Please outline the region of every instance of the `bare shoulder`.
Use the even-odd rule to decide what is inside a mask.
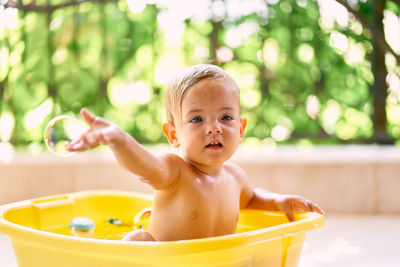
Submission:
[[[246,182],[247,182],[247,175],[244,170],[234,163],[227,162],[223,165],[225,166],[225,170],[231,174],[238,182],[242,184]]]
[[[178,166],[185,163],[183,159],[178,155],[174,153],[165,153],[167,154],[163,154],[162,157],[170,164],[178,164]]]
[[[167,164],[169,169],[172,170],[175,175],[179,175],[182,170],[184,170],[187,165],[187,163],[178,155],[174,153],[167,153],[160,156],[165,160]]]
[[[160,155],[160,158],[164,161],[165,165],[163,165],[163,171],[167,177],[168,177],[164,183],[157,186],[158,185],[153,185],[154,188],[158,190],[166,190],[174,188],[175,185],[177,185],[182,175],[181,174],[185,164],[184,160],[178,155],[173,153],[168,153]]]

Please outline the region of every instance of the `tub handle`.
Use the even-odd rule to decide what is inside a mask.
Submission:
[[[67,195],[60,195],[58,196],[39,198],[31,201],[33,207],[40,209],[52,208],[57,207],[66,206],[74,204],[74,201]]]

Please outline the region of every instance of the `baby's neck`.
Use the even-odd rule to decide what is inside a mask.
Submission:
[[[198,172],[207,175],[216,177],[217,176],[222,172],[223,168],[223,164],[218,165],[214,166],[205,165],[194,162],[187,158],[184,158],[184,159],[189,166]]]

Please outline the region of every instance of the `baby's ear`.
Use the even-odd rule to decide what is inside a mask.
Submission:
[[[162,130],[164,134],[167,138],[170,144],[174,146],[176,148],[180,146],[176,133],[176,129],[174,125],[172,123],[166,122],[162,124]]]
[[[241,142],[244,138],[244,133],[247,123],[247,118],[245,117],[241,117],[240,120],[241,125],[240,126],[240,132]]]

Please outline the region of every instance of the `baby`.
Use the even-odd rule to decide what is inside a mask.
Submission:
[[[166,89],[165,98],[167,117],[167,122],[162,125],[163,132],[172,146],[181,150],[181,156],[171,153],[158,156],[152,154],[142,146],[131,136],[123,131],[115,124],[90,114],[86,109],[81,109],[81,115],[90,127],[79,139],[66,146],[71,151],[81,151],[105,144],[111,148],[118,162],[131,172],[139,176],[143,182],[148,183],[155,190],[153,209],[147,231],[141,230],[134,231],[125,236],[123,240],[158,241],[183,240],[216,236],[235,233],[240,209],[246,208],[283,211],[290,221],[294,220],[293,212],[312,211],[324,213],[316,204],[299,196],[273,193],[260,189],[253,189],[244,171],[239,166],[226,162],[235,152],[243,139],[246,125],[246,118],[240,116],[241,112],[238,86],[228,74],[217,66],[203,64],[188,67],[171,80]]]

